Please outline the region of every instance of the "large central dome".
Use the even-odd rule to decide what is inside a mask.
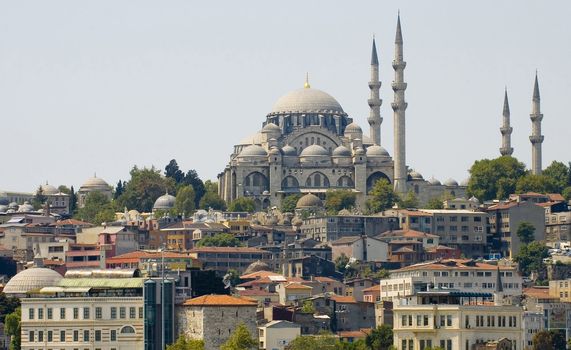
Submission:
[[[309,88],[304,88],[292,91],[278,99],[274,105],[270,114],[297,113],[321,113],[345,115],[343,109],[334,97],[320,90]]]

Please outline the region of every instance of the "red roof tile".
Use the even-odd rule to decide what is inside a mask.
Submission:
[[[205,295],[195,298],[186,300],[183,305],[192,306],[253,306],[257,306],[257,302],[247,299],[226,295]]]

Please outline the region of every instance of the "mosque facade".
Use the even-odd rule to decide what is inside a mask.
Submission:
[[[241,197],[253,198],[258,210],[281,205],[281,201],[288,195],[299,193],[312,193],[323,199],[328,189],[339,189],[350,190],[356,193],[358,206],[364,208],[368,194],[377,180],[385,179],[394,186],[396,192],[403,196],[411,190],[422,205],[432,198],[446,196],[462,197],[466,195],[466,183],[460,184],[451,179],[441,183],[435,179],[425,180],[422,175],[406,166],[405,114],[406,110],[404,72],[405,66],[400,18],[398,19],[395,40],[395,55],[392,65],[395,72],[395,78],[391,85],[394,92],[394,99],[391,105],[394,115],[394,158],[381,144],[381,123],[380,107],[383,101],[378,97],[381,84],[379,80],[379,66],[375,42],[373,38],[371,65],[370,97],[367,102],[370,108],[370,114],[367,120],[370,128],[368,135],[364,134],[362,128],[353,121],[335,98],[323,91],[312,88],[307,79],[303,88],[291,92],[279,98],[266,118],[260,131],[235,145],[229,162],[223,172],[218,175],[220,197],[229,202]]]

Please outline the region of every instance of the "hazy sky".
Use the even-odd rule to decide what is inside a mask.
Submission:
[[[120,179],[126,180],[132,165],[164,167],[174,157],[184,171],[194,167],[203,179],[214,179],[227,163],[234,143],[258,130],[277,98],[303,85],[305,72],[309,72],[311,85],[332,95],[367,133],[369,64],[372,34],[376,35],[381,67],[382,145],[393,155],[391,65],[397,11],[400,7],[405,49],[407,92],[407,164],[428,178],[433,176],[441,180],[451,177],[461,182],[475,159],[498,157],[504,85],[508,87],[513,133],[514,156],[529,165],[531,158],[529,117],[534,74],[538,68],[543,116],[543,166],[554,160],[570,161],[571,135],[571,2],[567,1],[380,1],[47,1],[0,1],[0,142],[3,156],[0,165],[0,189],[32,191],[42,182],[78,186],[95,172],[113,185]]]

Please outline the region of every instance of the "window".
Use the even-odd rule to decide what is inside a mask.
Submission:
[[[73,319],[78,319],[79,317],[79,308],[73,308]]]
[[[34,308],[30,308],[29,311],[29,315],[28,315],[30,320],[33,320],[34,318],[34,313],[35,309]],[[33,335],[33,332],[32,333]]]
[[[129,318],[133,319],[136,318],[136,308],[134,307],[130,307],[129,310]]]
[[[450,222],[457,222],[457,217],[455,216],[451,216],[450,218]]]
[[[73,333],[73,340],[74,342],[78,342],[79,340],[79,332],[78,330],[74,330]]]
[[[468,222],[468,217],[466,216],[461,216],[461,222]]]
[[[61,330],[60,333],[60,342],[65,342],[66,340],[66,335],[64,330]]]
[[[121,319],[125,319],[126,317],[126,307],[120,307],[120,317]]]
[[[101,340],[101,330],[95,330],[95,341],[100,342]]]
[[[429,320],[428,315],[423,315],[423,324],[424,326],[428,326],[429,322]]]
[[[44,312],[43,308],[38,308],[38,319],[43,319],[43,310]]]
[[[144,314],[144,312],[143,307],[139,307],[138,312],[139,315],[137,316],[142,319]]]
[[[66,309],[64,308],[60,308],[60,319],[63,320],[66,318]]]
[[[110,341],[116,341],[116,339],[117,335],[116,330],[111,330],[110,333]]]
[[[97,319],[101,319],[102,317],[102,308],[100,307],[96,307],[95,310],[95,318]]]
[[[53,309],[51,308],[47,308],[47,319],[51,320],[52,318],[53,320]]]
[[[88,307],[84,307],[83,310],[83,319],[89,319],[90,317],[90,309]]]
[[[110,318],[112,319],[116,319],[117,317],[117,308],[115,307],[111,307],[111,313]]]
[[[29,331],[29,340],[30,342],[34,342],[34,331]]]
[[[446,318],[446,323],[447,327],[451,327],[452,325],[452,315],[447,315]]]
[[[83,333],[83,341],[85,342],[89,342],[89,338],[90,338],[89,334],[89,330],[84,330]]]
[[[52,331],[48,331],[47,334],[47,340],[48,342],[52,342],[53,340],[53,333]]]
[[[38,331],[38,342],[43,342],[44,340],[43,334],[44,335],[43,331]]]

